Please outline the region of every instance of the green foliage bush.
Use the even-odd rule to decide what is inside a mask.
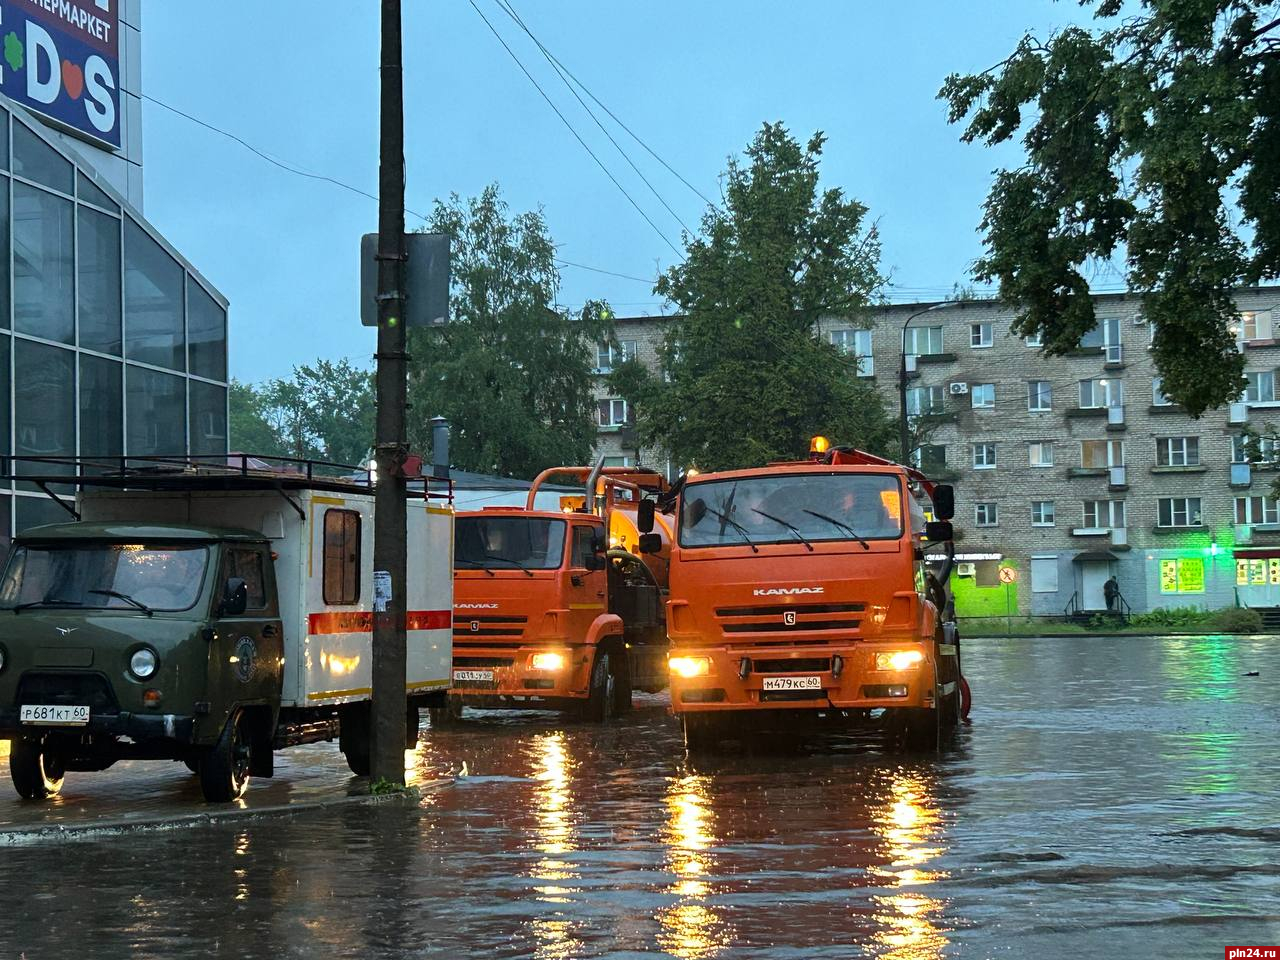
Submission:
[[[1130,625],[1137,627],[1151,627],[1185,629],[1205,624],[1212,615],[1207,611],[1192,607],[1159,608],[1145,613],[1138,613],[1131,616]]]
[[[1216,612],[1213,616],[1212,623],[1215,628],[1224,632],[1235,633],[1261,633],[1263,629],[1263,623],[1261,615],[1256,610],[1244,608],[1227,608]]]

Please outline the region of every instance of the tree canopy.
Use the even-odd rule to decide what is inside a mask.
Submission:
[[[452,236],[450,323],[442,328],[410,330],[410,440],[415,449],[430,450],[430,418],[441,414],[452,422],[451,459],[458,468],[506,476],[530,477],[550,465],[587,462],[593,450],[595,430],[592,370],[596,344],[611,336],[612,320],[606,303],[594,300],[575,313],[557,304],[560,276],[555,265],[555,250],[541,210],[512,215],[493,184],[478,197],[464,201],[454,194],[447,203],[437,201],[428,230]]]
[[[1232,288],[1276,276],[1280,265],[1280,34],[1274,3],[1257,0],[1080,0],[1100,25],[1094,29],[1071,26],[1042,41],[1026,35],[1007,60],[979,74],[948,76],[939,96],[949,101],[951,122],[968,121],[962,139],[995,145],[1021,137],[1026,162],[1016,169],[997,171],[981,223],[986,249],[975,270],[979,280],[999,280],[1001,297],[1021,310],[1013,328],[1021,335],[1041,334],[1048,354],[1070,351],[1096,323],[1086,274],[1099,264],[1126,257],[1128,285],[1143,295],[1145,315],[1155,326],[1153,352],[1164,392],[1194,415],[1235,399],[1242,390],[1243,358],[1235,346]]]
[[[802,146],[781,123],[765,124],[747,148],[744,159],[729,158],[722,205],[707,209],[698,236],[686,237],[686,260],[661,276],[654,291],[668,299],[678,311],[667,323],[660,351],[662,370],[656,377],[633,359],[618,366],[611,379],[612,387],[633,404],[641,445],[666,450],[678,464],[717,469],[754,466],[776,459],[803,456],[813,433],[884,452],[891,447],[892,430],[875,389],[856,375],[856,361],[817,334],[818,319],[833,315],[865,327],[864,312],[884,281],[878,269],[880,247],[876,226],[866,224],[867,208],[835,188],[819,190],[819,163],[825,138],[819,132]]]

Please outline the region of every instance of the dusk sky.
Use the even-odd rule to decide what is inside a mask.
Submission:
[[[515,8],[538,38],[609,108],[698,190],[715,199],[728,154],[739,153],[764,121],[782,120],[801,141],[820,128],[828,135],[822,178],[867,204],[883,231],[883,268],[893,277],[892,300],[940,299],[966,278],[981,245],[976,230],[993,167],[1017,161],[1017,152],[962,144],[935,95],[948,72],[986,69],[1007,55],[1025,29],[1042,33],[1088,16],[1077,4],[1044,0],[991,0],[979,3],[768,2],[764,0],[622,3],[516,1]],[[589,297],[606,297],[621,316],[661,312],[651,281],[681,247],[681,224],[639,179],[496,0],[474,2],[658,229],[651,226],[604,175],[500,45],[468,0],[407,0],[405,10],[407,207],[426,214],[436,196],[477,194],[489,181],[499,183],[513,212],[542,205],[562,259],[641,280],[563,266],[562,303],[577,306]],[[376,227],[376,203],[336,186],[283,171],[230,140],[149,102],[144,105],[146,204],[147,217],[231,300],[231,373],[248,382],[288,374],[292,366],[323,357],[370,363],[374,337],[357,320],[358,239]],[[376,193],[378,129],[378,3],[226,0],[214,6],[152,1],[143,10],[143,92],[242,139],[285,163]],[[696,228],[704,202],[598,111],[611,132],[682,222]]]

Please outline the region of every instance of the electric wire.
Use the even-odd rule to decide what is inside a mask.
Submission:
[[[533,76],[474,0],[468,0],[469,4],[485,24],[517,66],[552,109],[558,117],[596,164],[654,231],[671,249],[678,259],[683,259],[679,250],[641,207],[586,142],[559,108]]]

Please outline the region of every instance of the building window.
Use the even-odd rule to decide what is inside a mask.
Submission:
[[[74,342],[74,214],[72,201],[27,184],[15,183],[13,187],[13,324],[18,332],[70,344]]]
[[[871,376],[874,372],[874,363],[871,343],[872,331],[863,329],[842,329],[831,331],[830,340],[842,353],[856,357],[858,376]]]
[[[1099,318],[1097,325],[1082,337],[1080,344],[1082,348],[1098,348],[1104,351],[1106,362],[1118,362],[1122,359],[1121,338],[1121,322],[1119,317]]]
[[[79,346],[118,357],[122,351],[121,246],[121,225],[119,219],[82,206],[77,209],[78,226],[77,293],[79,305]],[[220,375],[214,379],[225,380],[225,362]]]
[[[1027,347],[1032,348],[1039,348],[1043,346],[1043,334],[1038,331],[1025,337],[1024,338],[1024,342]]]
[[[1048,527],[1055,526],[1055,516],[1054,501],[1044,500],[1031,502],[1031,522],[1033,526]]]
[[[633,464],[631,456],[607,456],[603,458],[605,467],[631,467]]]
[[[625,425],[630,422],[628,405],[625,400],[616,398],[606,398],[598,401],[598,418],[600,427],[616,427]]]
[[[1158,498],[1158,513],[1157,526],[1162,527],[1185,527],[1202,525],[1201,504],[1201,499],[1197,497],[1179,497],[1175,498]]]
[[[1028,381],[1028,411],[1043,412],[1052,410],[1052,390],[1050,381]]]
[[[1236,586],[1245,586],[1280,585],[1280,558],[1238,558],[1236,562]]]
[[[910,355],[931,355],[943,353],[943,326],[909,327],[905,341],[906,348],[905,352]]]
[[[1031,587],[1033,593],[1056,593],[1058,589],[1058,565],[1056,555],[1039,555],[1031,557]]]
[[[946,446],[938,444],[926,444],[917,448],[913,453],[913,460],[917,468],[926,474],[939,473],[946,469]]]
[[[614,366],[628,360],[636,359],[637,352],[637,341],[626,340],[628,341],[620,341],[616,344],[608,343],[597,345],[597,373],[610,373]]]
[[[1029,462],[1031,467],[1042,468],[1049,468],[1054,466],[1054,446],[1052,442],[1031,442],[1029,446]]]
[[[1152,380],[1153,396],[1153,406],[1169,406],[1173,405],[1173,401],[1168,398],[1164,393],[1162,389],[1162,378],[1157,377]]]
[[[227,421],[227,392],[225,388],[192,379],[189,383],[190,399],[190,411],[189,434],[190,454],[194,456],[220,456],[228,450]]]
[[[212,380],[225,381],[227,372],[227,352],[226,311],[200,284],[188,275],[187,286],[188,323],[187,327],[190,373]]]
[[[126,415],[127,421],[126,454],[140,456],[180,456],[187,453],[186,432],[187,425],[186,394],[186,380],[182,377],[128,365],[126,371]]]
[[[1196,466],[1200,464],[1199,447],[1199,437],[1168,437],[1156,439],[1157,453],[1157,465],[1162,466]]]
[[[126,354],[129,359],[181,371],[185,369],[184,318],[184,270],[177,261],[141,227],[130,218],[126,218],[124,232],[126,343]]]
[[[323,577],[323,599],[326,604],[337,605],[356,604],[359,599],[360,544],[361,517],[355,510],[329,509],[324,514]]]
[[[912,416],[938,415],[944,412],[944,391],[941,385],[910,388],[907,392],[907,413]]]
[[[122,364],[118,361],[109,360],[82,353],[79,357],[80,381],[80,455],[84,457],[119,457],[124,453],[122,401]],[[213,453],[225,454],[225,435],[223,446]],[[222,415],[225,422],[225,399]]]
[[[992,527],[998,525],[998,504],[994,502],[975,503],[975,525],[981,527]]]
[[[982,322],[970,324],[970,343],[972,348],[990,348],[993,344],[993,325],[989,322]]]
[[[14,368],[17,374],[14,393],[14,417],[15,455],[21,457],[67,457],[76,455],[75,352],[66,349],[18,339],[14,346]],[[48,468],[34,465],[28,470],[49,473]]]
[[[1084,469],[1101,469],[1124,465],[1124,450],[1123,441],[1117,440],[1089,440],[1081,442],[1081,464]]]
[[[1262,437],[1254,435],[1234,435],[1232,439],[1232,463],[1243,463],[1266,464],[1277,462],[1277,437]]]
[[[1083,502],[1083,527],[1091,530],[1114,529],[1124,528],[1126,524],[1125,500],[1089,500]]]
[[[1269,403],[1275,401],[1274,371],[1257,371],[1253,372],[1246,372],[1247,385],[1244,397],[1245,403]]]
[[[973,457],[973,469],[994,469],[997,465],[997,445],[993,443],[976,443],[972,445]]]
[[[995,407],[995,385],[990,383],[983,384],[972,384],[970,390],[972,408],[977,409],[982,408],[989,409]]]
[[[1100,378],[1079,381],[1080,408],[1089,409],[1116,407],[1121,406],[1123,399],[1122,382],[1107,378]]]
[[[1203,558],[1170,558],[1159,560],[1160,580],[1160,592],[1164,594],[1185,593],[1205,593],[1205,571]]]
[[[1240,338],[1245,342],[1264,340],[1271,340],[1273,336],[1272,323],[1272,317],[1270,312],[1244,312],[1240,314],[1239,325]]]
[[[1271,525],[1280,524],[1280,506],[1275,499],[1265,496],[1235,498],[1235,523],[1245,525]]]

